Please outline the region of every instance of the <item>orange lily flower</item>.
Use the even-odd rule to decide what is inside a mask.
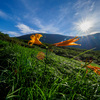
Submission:
[[[89,66],[86,67],[89,68],[93,70],[96,74],[100,75],[100,68],[98,67],[89,65]],[[88,71],[88,70],[87,69],[87,71]]]
[[[34,34],[36,35],[32,35],[30,36],[31,40],[27,43],[30,44],[32,46],[34,44],[42,45],[42,43],[38,40],[43,36],[40,34]]]
[[[37,55],[37,59],[42,60],[45,58],[45,53],[41,52],[40,51]]]
[[[76,45],[80,45],[81,47],[81,44],[73,43],[79,40],[81,38],[75,39],[79,36],[76,36],[75,38],[64,41],[58,43],[54,43],[53,45],[58,46],[63,46]]]
[[[50,46],[54,46],[52,45],[57,46],[63,46],[76,45],[80,45],[81,47],[81,44],[73,43],[79,40],[81,38],[75,39],[79,36],[74,37],[76,38],[71,39],[61,42],[55,43]],[[30,36],[31,40],[27,43],[30,44],[32,46],[34,44],[42,45],[42,44],[39,40],[41,36],[42,38],[42,35],[40,34],[34,34],[36,35],[32,35]]]

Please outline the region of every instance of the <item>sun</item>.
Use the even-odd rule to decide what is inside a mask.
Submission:
[[[88,32],[93,26],[93,21],[91,20],[83,20],[79,22],[75,25],[77,25],[77,29],[82,32]]]
[[[80,30],[84,32],[88,31],[92,26],[91,22],[87,21],[83,22],[79,25]]]

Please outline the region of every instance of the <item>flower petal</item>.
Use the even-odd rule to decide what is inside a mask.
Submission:
[[[93,70],[96,74],[100,75],[100,68],[98,67],[89,65],[89,66],[86,67],[89,68]]]
[[[38,40],[42,37],[44,37],[40,34],[35,34],[35,38],[39,39]]]
[[[78,44],[73,42],[68,44],[69,45],[77,45],[81,46],[81,44]]]
[[[32,40],[36,38],[34,37],[36,36],[32,35],[30,37]]]
[[[34,44],[41,45],[43,44],[37,39],[36,38]]]
[[[75,45],[81,45],[79,44],[73,43],[79,40],[81,38],[75,39],[78,37],[76,36],[75,38],[64,41],[63,42],[55,43],[52,45],[58,46],[62,46]]]
[[[29,45],[34,44],[35,40],[31,40],[28,42],[28,45],[31,44]]]

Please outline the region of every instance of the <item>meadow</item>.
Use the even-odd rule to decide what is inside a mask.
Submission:
[[[100,75],[99,75],[89,68],[87,74],[86,71],[86,62],[93,66],[95,66],[100,67],[100,51],[86,50],[78,49],[70,47],[53,47],[49,49],[45,48],[46,47],[36,45],[30,46],[26,43],[17,39],[13,38],[11,38],[7,35],[5,35],[2,33],[0,33],[0,100],[5,100],[3,99],[10,100],[100,100]],[[39,52],[43,52],[45,55],[44,59],[39,59],[37,56]],[[90,64],[89,61],[92,59],[93,60]]]

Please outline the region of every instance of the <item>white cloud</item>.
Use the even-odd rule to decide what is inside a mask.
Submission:
[[[8,15],[4,12],[0,10],[0,17],[6,18],[7,16]]]
[[[78,10],[82,10],[83,8],[88,10],[89,12],[90,9],[93,10],[95,2],[92,0],[77,0],[77,1],[74,6],[74,8]]]
[[[76,13],[75,14],[79,13],[77,14],[79,15],[75,17],[84,17],[88,15],[89,14],[93,13],[93,11],[95,7],[95,2],[91,0],[78,0],[73,7],[74,10],[75,8]]]
[[[3,12],[5,11],[0,10],[0,17],[2,17],[4,19],[8,19],[13,20],[13,17],[9,15],[10,14]]]
[[[94,31],[96,32],[91,32],[90,35],[93,34],[100,33],[100,31]]]
[[[32,32],[30,33],[35,32],[42,32],[56,34],[64,34],[65,31],[68,35],[70,34],[68,34],[70,29],[69,30],[69,25],[71,22],[72,21],[69,21],[73,19],[69,17],[70,13],[72,13],[70,8],[72,8],[70,3],[66,4],[68,3],[63,3],[59,5],[58,5],[55,7],[52,8],[55,10],[49,9],[48,11],[46,10],[41,9],[40,10],[41,6],[40,2],[39,2],[33,6],[30,5],[32,4],[31,1],[25,0],[21,0],[23,4],[23,6],[25,6],[28,11],[29,12],[25,11],[28,12],[22,15],[24,16],[22,20],[26,20],[27,21],[28,19],[28,24],[32,24],[36,26],[37,26],[38,30],[33,29],[32,26],[30,29],[29,25],[27,28],[25,25],[17,25],[17,26],[21,31],[22,33],[26,33],[30,32],[28,33]],[[39,16],[42,15],[42,17]],[[68,25],[68,29],[67,27]]]
[[[32,33],[41,32],[36,30],[35,30],[24,24],[19,24],[15,26],[18,27],[20,29],[21,33],[28,33],[26,34]]]
[[[43,31],[47,33],[60,34],[62,34],[62,31],[61,33],[59,27],[56,27],[56,23],[49,23],[51,24],[46,23],[42,24],[42,21],[37,18],[34,18],[33,24],[34,22],[35,24],[39,29],[41,31]]]
[[[19,36],[22,35],[18,33],[13,31],[7,31],[6,33],[10,35],[11,36]]]
[[[25,34],[34,33],[48,33],[57,34],[76,35],[80,34],[82,35],[85,33],[81,33],[73,28],[75,27],[74,23],[77,23],[87,18],[90,20],[94,21],[94,25],[91,29],[88,34],[95,31],[99,31],[100,29],[99,30],[100,23],[99,19],[100,13],[99,9],[95,9],[96,7],[100,8],[96,3],[98,1],[90,0],[75,0],[77,1],[73,3],[71,2],[64,3],[56,7],[55,8],[57,9],[51,12],[50,9],[48,12],[41,10],[43,9],[39,9],[40,6],[35,6],[30,6],[32,4],[31,1],[25,0],[21,0],[23,4],[26,8],[29,11],[25,14],[22,15],[25,16],[21,18],[24,18],[21,20],[27,21],[28,19],[28,24],[32,24],[36,26],[38,30],[35,29],[24,24],[19,24],[15,27],[19,28],[20,32]],[[36,8],[37,9],[33,9],[36,7]],[[39,16],[42,15],[42,17]],[[43,13],[41,12],[43,11]],[[99,6],[99,3],[98,4]]]
[[[7,34],[11,37],[21,36],[21,34],[17,32],[13,31],[9,31],[3,30],[5,31],[1,31],[6,34]]]
[[[89,10],[92,11],[93,11],[95,3],[94,1],[91,5],[91,6]]]

